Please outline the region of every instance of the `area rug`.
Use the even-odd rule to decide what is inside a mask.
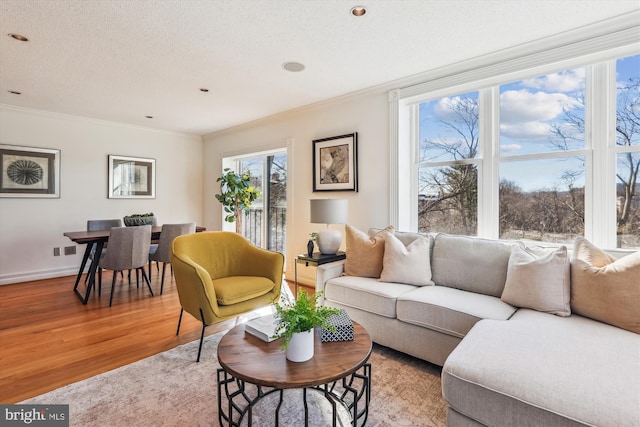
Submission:
[[[223,332],[206,338],[200,363],[195,362],[198,340],[125,366],[55,390],[22,402],[30,404],[70,404],[70,426],[87,427],[128,426],[168,426],[185,427],[218,425],[216,371],[219,367],[216,356],[218,343]],[[369,360],[372,366],[372,392],[367,426],[445,426],[447,406],[441,395],[440,368],[436,366],[384,347],[375,345]],[[301,422],[302,404],[292,389],[285,397],[286,404],[281,411],[280,426],[298,426]],[[257,407],[253,425],[266,426],[274,424],[273,417],[260,417],[260,408]],[[324,414],[310,416],[310,425],[329,425]],[[269,401],[258,406],[269,406]]]

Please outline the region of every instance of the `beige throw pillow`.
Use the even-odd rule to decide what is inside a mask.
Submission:
[[[571,306],[574,313],[625,329],[640,334],[640,252],[633,253],[616,260],[584,239],[580,238],[576,240],[571,267]],[[601,264],[604,259],[609,259],[609,263]]]
[[[419,286],[433,285],[435,283],[431,279],[430,254],[430,237],[419,237],[415,240],[406,246],[397,238],[393,234],[389,234],[386,239],[383,260],[383,268],[381,273],[380,280],[386,282],[392,282],[408,284]]]
[[[344,269],[345,274],[351,276],[370,277],[379,278],[381,274],[385,243],[385,237],[393,232],[394,228],[390,226],[371,237],[365,233],[349,225],[345,225],[346,237],[346,259]]]
[[[505,287],[501,297],[503,301],[514,306],[533,309],[538,311],[550,313],[565,317],[571,315],[570,298],[570,262],[566,247],[562,246],[556,250],[545,251],[540,255],[516,246],[512,250],[509,260]]]

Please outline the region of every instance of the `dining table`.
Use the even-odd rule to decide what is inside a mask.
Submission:
[[[74,286],[74,292],[83,304],[87,304],[92,289],[95,285],[95,276],[103,249],[109,238],[110,230],[87,231],[76,231],[64,232],[63,235],[75,243],[80,244],[86,244],[86,246]],[[79,285],[87,263],[93,250],[94,253],[89,267],[87,285],[84,294],[78,290]],[[153,226],[151,240],[158,240],[161,234],[162,226]],[[206,231],[206,227],[196,226],[196,232],[201,232]]]

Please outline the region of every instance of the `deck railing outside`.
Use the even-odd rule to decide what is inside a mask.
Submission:
[[[286,207],[274,207],[270,208],[268,218],[265,218],[265,213],[263,207],[257,207],[250,210],[249,215],[244,217],[242,227],[244,236],[257,246],[282,253],[286,255]],[[267,220],[265,236],[263,236],[262,229],[263,220]],[[262,245],[264,238],[266,243]]]

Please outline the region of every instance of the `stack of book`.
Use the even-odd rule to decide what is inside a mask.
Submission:
[[[272,337],[274,336],[277,324],[273,314],[269,314],[271,315],[264,316],[248,321],[245,325],[245,332],[255,336],[260,339],[266,342],[270,342],[276,339]]]

